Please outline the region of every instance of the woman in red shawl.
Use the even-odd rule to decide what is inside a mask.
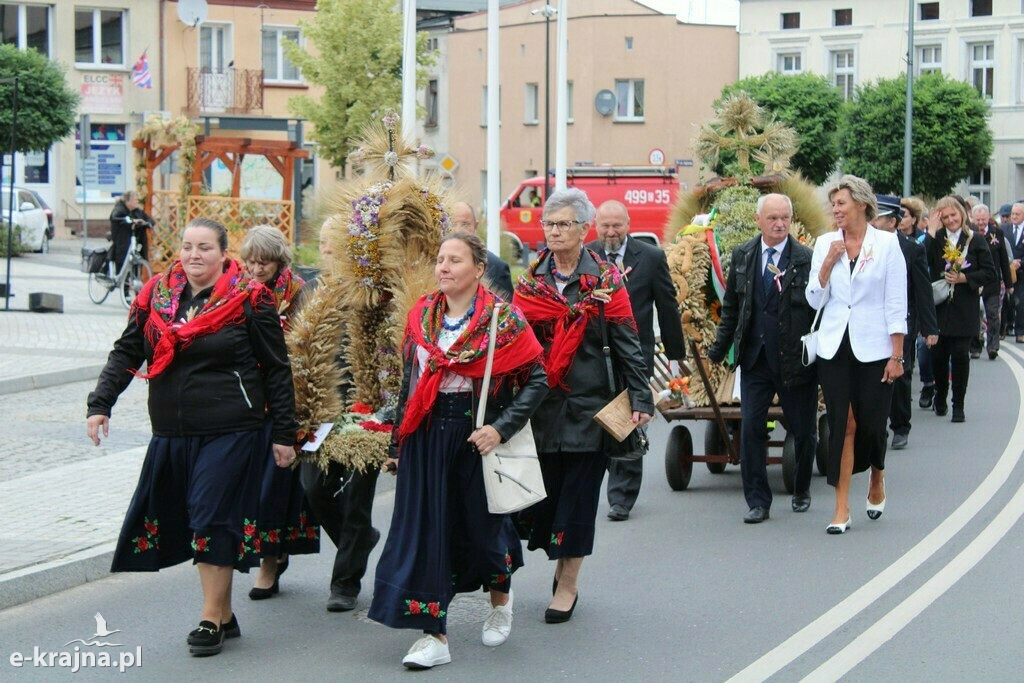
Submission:
[[[135,375],[149,380],[149,411],[153,434],[115,551],[111,571],[155,571],[189,560],[197,564],[204,596],[201,622],[187,637],[192,655],[219,654],[225,639],[241,636],[231,603],[233,569],[245,571],[257,565],[261,542],[255,520],[266,448],[264,422],[269,416],[276,466],[287,467],[295,460],[294,393],[283,333],[268,289],[244,274],[240,264],[227,256],[228,236],[223,224],[196,218],[184,229],[180,257],[167,272],[148,281],[134,301],[125,331],[116,342],[94,391],[88,396],[87,431],[96,446],[107,435],[112,407]]]
[[[455,232],[442,241],[435,268],[439,289],[421,298],[408,316],[403,352],[404,373],[388,468],[397,472],[395,506],[388,538],[377,566],[374,595],[368,616],[390,627],[422,630],[425,635],[414,643],[402,663],[409,668],[426,668],[450,662],[446,633],[446,611],[455,593],[487,589],[493,606],[482,630],[483,644],[497,647],[509,637],[512,620],[512,573],[522,565],[521,543],[509,515],[489,514],[483,480],[481,458],[523,428],[548,390],[541,359],[542,348],[520,312],[480,285],[487,261],[487,250],[474,234]],[[491,388],[483,428],[473,430],[474,418],[486,360],[490,323],[494,315],[499,316]]]
[[[258,526],[261,542],[260,551],[261,567],[248,596],[254,601],[273,597],[279,590],[279,578],[287,568],[289,555],[319,553],[319,526],[312,518],[297,469],[282,469],[276,466],[272,452],[271,423],[268,419],[265,429],[266,455],[259,503]],[[297,310],[296,299],[305,282],[290,270],[292,258],[290,250],[282,232],[270,225],[258,225],[247,232],[240,249],[240,257],[251,277],[270,290],[284,330],[289,330],[291,320]]]
[[[549,559],[557,560],[552,601],[544,616],[548,623],[568,622],[578,601],[577,578],[584,556],[592,554],[600,489],[607,463],[603,428],[592,418],[612,398],[602,341],[601,316],[605,318],[608,341],[616,369],[628,390],[635,424],[642,426],[650,420],[654,406],[628,294],[616,268],[582,245],[596,212],[585,193],[575,187],[553,193],[544,206],[542,223],[547,245],[516,285],[513,302],[520,307],[544,347],[550,391],[532,421],[547,498],[523,513],[522,518],[531,528],[528,548],[545,550]]]

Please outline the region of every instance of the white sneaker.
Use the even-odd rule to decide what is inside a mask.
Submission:
[[[507,640],[510,634],[513,620],[513,594],[510,590],[507,605],[493,607],[483,626],[482,633],[482,641],[484,645],[494,647],[501,645]]]
[[[451,659],[448,644],[430,635],[426,635],[414,643],[402,661],[403,665],[411,669],[426,669],[435,666],[450,663]]]

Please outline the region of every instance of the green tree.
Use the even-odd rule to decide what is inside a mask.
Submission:
[[[0,80],[18,76],[18,113],[15,146],[17,153],[46,151],[57,141],[72,133],[75,123],[75,113],[79,99],[78,95],[66,85],[64,72],[60,66],[33,49],[22,51],[11,45],[3,44],[0,48]],[[13,109],[12,105],[13,83],[0,83],[0,148],[6,151],[10,144]]]
[[[788,75],[770,72],[760,76],[751,76],[724,87],[721,99],[744,90],[762,107],[782,122],[793,128],[799,134],[799,149],[790,161],[791,165],[813,183],[822,184],[835,168],[839,155],[837,132],[843,102],[839,92],[825,77],[807,73]],[[726,168],[732,159],[723,159],[722,169]]]
[[[993,149],[993,135],[988,125],[989,109],[987,103],[972,85],[933,72],[915,80],[913,98],[912,193],[936,198],[948,194],[957,183],[987,166]],[[843,171],[865,177],[879,193],[901,194],[903,189],[904,116],[906,84],[905,74],[893,79],[883,79],[858,88],[857,96],[843,115],[841,145]]]
[[[283,41],[286,57],[301,70],[305,79],[325,89],[320,97],[301,96],[290,99],[289,105],[294,113],[311,121],[316,126],[311,136],[320,146],[320,154],[338,168],[343,168],[350,149],[350,143],[373,117],[381,115],[389,108],[400,109],[402,68],[402,19],[393,0],[319,0],[313,21],[299,23],[310,50],[304,49],[292,41]],[[426,50],[426,34],[420,33],[417,40],[418,84],[426,83],[424,67],[433,63],[433,55]]]

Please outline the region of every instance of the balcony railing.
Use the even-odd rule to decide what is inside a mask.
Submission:
[[[213,71],[207,68],[188,67],[187,74],[188,108],[190,112],[203,113],[248,113],[263,110],[263,70],[229,68],[219,71]]]

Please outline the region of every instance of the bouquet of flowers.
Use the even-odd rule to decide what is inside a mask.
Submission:
[[[681,378],[677,377],[670,380],[668,384],[668,389],[661,391],[658,395],[658,399],[655,406],[662,411],[681,407],[686,408],[693,407],[695,404],[690,395],[689,385],[690,381],[689,377]]]
[[[369,405],[357,402],[344,413],[337,417],[331,428],[315,452],[309,454],[306,458],[326,470],[329,462],[338,462],[347,468],[358,471],[366,471],[380,466],[387,456],[393,425],[393,415],[387,415],[385,408],[375,413]],[[305,436],[306,443],[314,443],[316,438],[315,433],[310,433]]]
[[[943,259],[945,263],[944,271],[948,273],[959,274],[971,265],[966,259],[968,240],[963,249],[958,248],[956,244],[947,237],[943,252]],[[946,294],[945,301],[952,300],[955,289],[953,285],[948,283],[943,280],[938,281],[945,284]]]

